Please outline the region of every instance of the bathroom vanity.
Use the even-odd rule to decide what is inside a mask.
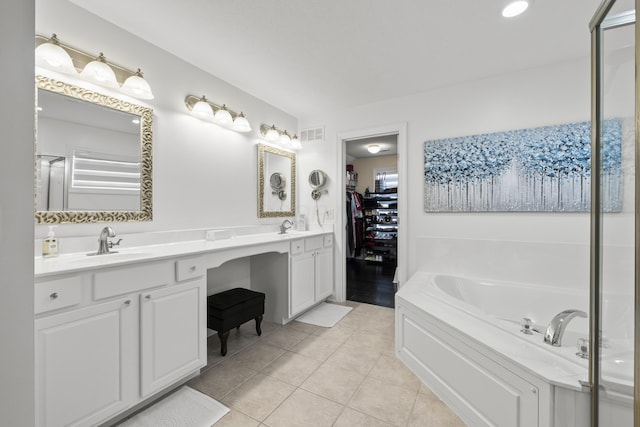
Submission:
[[[144,246],[122,250],[118,253],[89,257],[84,254],[63,255],[54,259],[35,259],[36,426],[86,426],[99,424],[137,407],[197,374],[206,363],[206,319],[207,271],[232,260],[249,257],[251,288],[266,293],[265,320],[284,324],[333,293],[333,234],[325,232],[294,232],[281,235],[274,232],[212,241],[203,240]]]

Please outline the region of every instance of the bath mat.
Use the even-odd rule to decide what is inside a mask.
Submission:
[[[227,413],[229,409],[215,400],[187,386],[183,386],[182,388],[158,402],[120,425],[123,427],[210,427]]]
[[[332,327],[348,313],[353,308],[335,304],[325,303],[321,303],[321,304],[296,319],[298,321],[323,327]]]

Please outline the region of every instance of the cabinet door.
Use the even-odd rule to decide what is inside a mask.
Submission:
[[[145,397],[205,365],[206,361],[206,284],[204,278],[187,283],[140,294],[141,313],[140,317],[141,361],[141,396]]]
[[[316,302],[324,299],[331,295],[334,291],[333,280],[334,280],[333,269],[333,253],[332,248],[317,251],[315,258],[315,274],[316,290],[315,298]]]
[[[315,274],[315,259],[313,251],[290,257],[289,304],[289,316],[295,315],[314,304],[315,300],[315,292],[314,288]]]
[[[137,323],[137,302],[125,298],[60,314],[39,318],[35,322],[36,425],[41,427],[94,425],[124,409],[135,401],[136,355],[135,330]]]

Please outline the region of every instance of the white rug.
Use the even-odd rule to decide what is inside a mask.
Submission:
[[[332,327],[350,311],[353,309],[351,307],[327,303],[321,303],[321,304],[296,319],[298,321],[323,327]]]
[[[229,409],[215,400],[187,386],[185,386],[160,401],[132,418],[121,424],[121,426],[128,427],[210,427],[227,413]]]

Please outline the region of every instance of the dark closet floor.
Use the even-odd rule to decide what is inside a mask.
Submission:
[[[347,300],[355,301],[364,303],[393,308],[394,304],[395,288],[393,282],[396,265],[387,263],[378,263],[350,258],[347,258]]]

